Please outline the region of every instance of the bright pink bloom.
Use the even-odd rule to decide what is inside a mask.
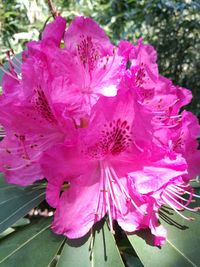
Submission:
[[[119,224],[125,231],[132,232],[142,228],[150,227],[153,234],[157,236],[155,243],[162,245],[166,237],[166,233],[158,223],[154,198],[151,202],[147,193],[157,190],[169,181],[186,173],[186,165],[184,159],[174,153],[175,158],[172,161],[167,155],[163,156],[152,142],[153,133],[151,131],[151,117],[142,105],[137,102],[133,91],[128,90],[125,94],[120,91],[117,96],[108,98],[102,96],[93,108],[87,127],[82,129],[77,130],[78,134],[74,141],[74,146],[65,146],[61,145],[48,150],[45,154],[42,160],[42,165],[45,174],[48,180],[47,199],[50,205],[56,207],[55,220],[54,218],[53,229],[56,233],[63,234],[71,238],[77,238],[82,236],[87,233],[94,223],[100,220],[106,214],[108,214],[112,230],[112,220],[117,220]],[[60,198],[60,191],[64,182],[70,182],[70,188],[62,193]],[[56,160],[56,165],[53,172],[50,167]],[[139,184],[141,181],[141,188]]]
[[[124,56],[129,63],[132,75],[131,83],[134,83],[138,94],[138,98],[140,102],[153,112],[161,116],[168,117],[172,115],[177,115],[181,107],[187,104],[191,101],[192,95],[190,91],[182,87],[173,85],[172,81],[158,74],[158,67],[156,62],[157,58],[156,52],[152,46],[148,45],[142,44],[142,39],[139,39],[137,45],[133,45],[126,41],[121,41],[119,45],[119,54]]]
[[[62,39],[64,36],[65,29],[66,25],[66,21],[63,17],[59,16],[57,16],[54,21],[48,24],[47,25],[44,30],[42,34],[42,40],[49,40],[56,44],[55,45],[59,47]]]
[[[57,108],[59,112],[63,116],[71,116],[78,126],[81,119],[89,115],[92,107],[101,95],[108,96],[115,96],[117,92],[117,86],[125,70],[125,65],[126,61],[123,57],[118,55],[118,51],[117,47],[113,46],[110,42],[104,31],[92,19],[83,17],[75,17],[65,34],[65,41],[64,48],[54,47],[57,44],[51,36],[52,32],[62,23],[60,28],[64,30],[63,21],[59,18],[57,23],[48,25],[43,34],[43,40],[39,42],[28,42],[28,54],[34,56],[39,55],[41,59],[46,61],[47,71],[47,75],[51,77],[51,88],[49,92],[51,100]],[[56,36],[60,41],[61,31]],[[44,70],[43,62],[39,62],[39,63]],[[54,30],[48,30],[52,28]]]
[[[174,152],[181,154],[185,159],[187,163],[188,167],[188,174],[184,176],[184,180],[188,181],[193,178],[200,173],[200,165],[197,163],[200,162],[200,150],[198,150],[198,142],[197,138],[199,137],[200,133],[200,126],[196,117],[190,112],[184,111],[178,116],[174,118],[170,118],[163,120],[163,124],[155,131],[155,141],[163,147],[166,151],[168,150],[170,154]]]
[[[166,230],[158,223],[158,211],[163,204],[167,204],[184,218],[191,220],[178,212],[184,208],[193,211],[197,211],[187,207],[194,193],[188,183],[200,170],[198,163],[200,156],[197,139],[200,129],[196,117],[189,112],[180,113],[180,109],[190,102],[192,96],[190,91],[175,85],[168,79],[159,75],[156,52],[152,46],[143,44],[141,38],[136,45],[121,40],[118,48],[111,44],[104,31],[91,18],[75,17],[66,31],[66,20],[59,16],[45,27],[41,40],[27,43],[27,50],[23,52],[20,70],[11,59],[10,66],[3,79],[3,93],[0,97],[0,123],[2,127],[0,136],[4,138],[0,145],[0,167],[9,182],[23,185],[27,185],[46,176],[48,183],[46,193],[47,202],[56,209],[55,216],[52,228],[56,233],[63,234],[70,238],[77,238],[86,234],[97,221],[107,215],[113,232],[113,220],[116,220],[125,231],[130,232],[149,227],[155,238],[155,246],[164,244],[166,237]],[[182,194],[188,194],[189,198],[185,201]]]
[[[125,61],[124,57],[118,55],[118,49],[111,44],[104,31],[92,19],[83,17],[75,17],[65,34],[65,43],[64,48],[55,47],[56,43],[50,34],[61,24],[60,29],[55,37],[60,41],[61,29],[64,31],[64,24],[63,19],[57,19],[57,24],[54,22],[48,25],[43,34],[43,40],[39,42],[28,42],[28,54],[34,56],[39,54],[42,59],[47,61],[48,70],[48,74],[51,78],[51,87],[50,96],[52,101],[57,107],[59,111],[63,115],[70,115],[76,122],[79,126],[81,118],[89,115],[92,107],[101,95],[110,96],[116,95],[117,91],[117,86],[125,70]]]
[[[85,54],[86,58],[85,57],[86,62],[84,62],[89,64],[88,67],[92,61],[90,63],[90,58],[91,60],[93,55],[95,55],[99,56],[99,53],[103,55],[108,55],[114,47],[111,43],[109,39],[106,35],[103,29],[94,21],[90,18],[85,17],[81,16],[83,17],[74,17],[74,18],[71,23],[65,34],[65,45],[66,49],[76,56],[79,51],[82,47],[82,49],[89,54]],[[88,37],[92,43],[88,43]],[[90,52],[90,50],[86,51],[87,49],[92,48],[93,48]],[[92,47],[86,46],[88,45],[93,45]],[[83,57],[81,60],[84,65],[83,59]],[[91,53],[95,52],[98,54],[93,54]]]
[[[54,57],[51,58],[51,64],[53,68],[54,78],[52,82],[52,92],[51,96],[53,102],[62,103],[74,119],[79,123],[79,119],[89,115],[92,107],[101,95],[108,96],[115,96],[117,92],[117,86],[125,70],[125,62],[124,58],[118,55],[118,50],[110,42],[104,31],[92,19],[83,17],[75,17],[65,34],[65,48],[53,54]]]
[[[1,110],[0,117],[0,122],[4,129],[6,136],[0,145],[0,166],[6,177],[9,182],[24,185],[30,184],[35,181],[44,177],[38,162],[42,154],[46,149],[67,138],[67,134],[68,128],[73,128],[73,123],[65,116],[65,121],[57,114],[56,109],[50,98],[51,84],[51,73],[48,72],[48,66],[44,56],[31,47],[24,53],[25,55],[20,67],[22,71],[21,75],[17,74],[12,61],[11,62],[10,70],[3,76],[3,93],[0,97],[0,106]],[[57,46],[61,39],[64,32],[65,24],[64,19],[58,17],[54,22],[48,25],[43,34],[43,39],[41,43],[49,41],[52,43],[52,46]],[[54,30],[60,28],[56,31],[55,35]]]

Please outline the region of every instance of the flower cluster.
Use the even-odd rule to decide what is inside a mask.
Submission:
[[[66,20],[58,15],[55,20],[47,25],[42,34],[42,40],[29,42],[22,55],[21,72],[17,73],[14,61],[10,58],[10,67],[3,76],[3,92],[0,98],[0,122],[2,126],[1,135],[3,139],[0,144],[0,169],[5,175],[8,182],[25,186],[45,177],[47,181],[46,198],[49,204],[56,209],[52,228],[56,233],[65,235],[70,238],[79,238],[86,234],[94,224],[107,214],[112,232],[114,219],[126,231],[130,233],[143,228],[149,228],[154,236],[155,245],[162,245],[166,238],[166,230],[158,223],[158,211],[161,206],[167,204],[184,218],[190,220],[179,212],[185,208],[191,210],[187,206],[193,193],[188,182],[200,172],[198,162],[200,158],[197,139],[200,132],[197,118],[190,112],[179,110],[191,101],[192,96],[190,91],[174,84],[168,79],[159,74],[156,62],[157,57],[154,48],[150,45],[143,44],[140,38],[136,46],[126,41],[121,41],[118,46],[112,45],[105,33],[91,18],[75,17],[70,26],[66,30]],[[190,199],[182,198],[184,194],[190,194]]]

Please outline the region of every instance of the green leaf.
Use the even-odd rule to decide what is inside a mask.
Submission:
[[[43,189],[35,189],[34,186],[23,188],[25,187],[21,187],[7,184],[4,182],[2,177],[0,177],[0,211],[1,209],[0,218],[0,232],[4,231],[6,229],[12,225],[27,214],[30,210],[39,204],[43,201],[45,197],[45,193]]]
[[[50,231],[49,227],[51,223],[51,219],[47,218],[33,221],[32,224],[22,228],[14,233],[10,235],[6,238],[0,241],[0,267],[17,267],[21,266],[26,267],[47,267],[53,259],[62,245],[65,239],[63,236],[59,236],[54,234]]]
[[[192,263],[192,265],[190,261],[190,260],[185,257],[186,256],[174,246],[173,243],[169,243],[168,240],[166,243],[161,249],[159,248],[146,243],[144,239],[148,240],[152,239],[150,235],[152,234],[147,231],[140,231],[139,236],[138,235],[128,236],[129,239],[132,245],[145,267],[153,267],[158,266],[158,263],[162,263],[163,266],[167,267],[178,266],[185,267],[198,266]]]
[[[1,233],[0,234],[0,239],[3,238],[12,233],[16,230],[10,227],[8,228],[4,231]]]
[[[21,218],[11,226],[14,228],[20,227],[30,224],[30,220],[27,218]]]
[[[93,234],[89,236],[88,240],[83,244],[80,243],[85,241],[83,238],[73,242],[67,241],[62,251],[60,259],[58,263],[57,267],[70,267],[74,266],[79,267],[112,267],[110,266],[119,267],[124,267],[124,265],[117,247],[113,236],[111,232],[110,232],[106,223],[104,223],[103,227],[99,230],[94,230]]]
[[[196,179],[191,180],[190,183],[190,184],[192,187],[197,189],[200,188],[200,176],[197,176]]]
[[[141,262],[139,258],[135,256],[127,254],[128,253],[124,253],[123,256],[125,259],[127,267],[144,267],[144,266]]]
[[[199,248],[200,244],[200,214],[196,212],[197,213],[192,213],[184,210],[183,214],[188,217],[194,217],[195,221],[188,221],[184,219],[179,215],[169,208],[165,207],[160,213],[160,220],[162,224],[167,230],[167,239],[166,243],[162,248],[158,248],[151,245],[152,243],[152,234],[148,231],[140,231],[138,235],[128,236],[129,240],[145,267],[152,267],[157,266],[158,262],[162,262],[164,267],[179,266],[184,267],[199,266],[200,258]],[[198,199],[195,206],[200,204]],[[149,243],[150,244],[146,244],[145,240]]]

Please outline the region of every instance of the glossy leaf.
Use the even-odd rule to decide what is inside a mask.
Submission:
[[[10,235],[6,238],[0,241],[0,267],[17,267],[21,266],[26,267],[47,267],[53,259],[62,245],[65,239],[63,236],[59,236],[52,233],[49,228],[51,223],[51,219],[47,218],[45,219],[35,220],[32,224],[21,229]]]
[[[8,235],[14,232],[16,230],[10,227],[8,228],[4,231],[1,233],[0,234],[0,239],[4,238]]]
[[[165,207],[160,214],[160,220],[163,225],[167,230],[167,240],[165,245],[161,248],[156,247],[152,246],[151,234],[147,231],[140,231],[138,235],[132,235],[128,236],[131,243],[139,257],[145,267],[153,267],[158,265],[158,263],[162,262],[162,265],[166,267],[176,266],[187,267],[195,266],[199,266],[200,260],[199,246],[200,244],[200,213],[193,213],[188,211],[184,211],[183,214],[188,217],[193,217],[196,221],[188,221],[184,219],[179,215],[169,208]],[[199,207],[200,203],[199,199],[194,205]],[[146,240],[148,244],[144,241]]]
[[[20,187],[13,185],[6,184],[3,180],[2,176],[0,179],[0,211],[1,209],[0,218],[0,232],[4,231],[5,230],[27,214],[30,210],[39,204],[43,201],[45,197],[45,193],[43,189],[38,189],[33,186],[24,188],[25,187]]]
[[[117,247],[113,236],[111,232],[110,232],[106,223],[104,223],[103,227],[99,230],[94,230],[93,234],[89,236],[88,240],[84,243],[85,239],[81,239],[74,241],[69,241],[65,244],[59,261],[57,267],[70,267],[74,266],[79,267],[112,267],[110,266],[119,267],[124,267],[124,265]]]
[[[21,218],[11,226],[14,228],[21,227],[28,225],[29,223],[30,225],[30,220],[27,218]]]

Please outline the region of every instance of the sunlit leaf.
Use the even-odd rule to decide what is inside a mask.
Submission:
[[[110,232],[106,223],[104,223],[103,227],[98,230],[94,230],[92,235],[89,236],[86,243],[84,239],[80,239],[73,242],[68,241],[64,246],[60,259],[58,263],[58,267],[70,267],[74,266],[79,267],[112,267],[110,266],[117,267],[124,267],[124,265],[117,247],[113,236],[111,232]]]
[[[30,220],[27,218],[21,218],[11,226],[14,228],[20,227],[30,224]]]
[[[194,213],[188,211],[184,211],[183,214],[188,217],[192,217],[196,220],[192,221],[188,221],[184,219],[179,215],[169,208],[165,207],[160,213],[160,220],[162,224],[167,230],[167,240],[165,245],[161,248],[156,247],[152,246],[152,235],[147,231],[140,231],[138,235],[127,236],[143,264],[147,267],[152,267],[157,266],[158,262],[162,262],[164,267],[179,266],[184,267],[199,266],[200,258],[199,248],[200,242],[200,215],[198,212]],[[194,205],[199,207],[200,203],[198,199]]]
[[[54,258],[65,239],[63,236],[59,236],[52,233],[49,228],[51,223],[51,219],[45,218],[46,219],[35,220],[32,224],[22,228],[14,233],[10,235],[6,238],[0,241],[0,266],[5,267],[22,267],[47,267]]]
[[[23,188],[25,187],[21,187],[13,185],[6,184],[3,180],[3,178],[1,175],[0,180],[0,211],[1,209],[0,218],[0,232],[4,231],[6,229],[15,223],[21,218],[25,216],[31,209],[35,207],[43,201],[45,197],[45,194],[44,189],[40,189],[34,188],[34,186]]]
[[[0,234],[0,239],[4,238],[8,235],[14,232],[16,230],[10,227],[8,228],[4,231],[1,233]]]

